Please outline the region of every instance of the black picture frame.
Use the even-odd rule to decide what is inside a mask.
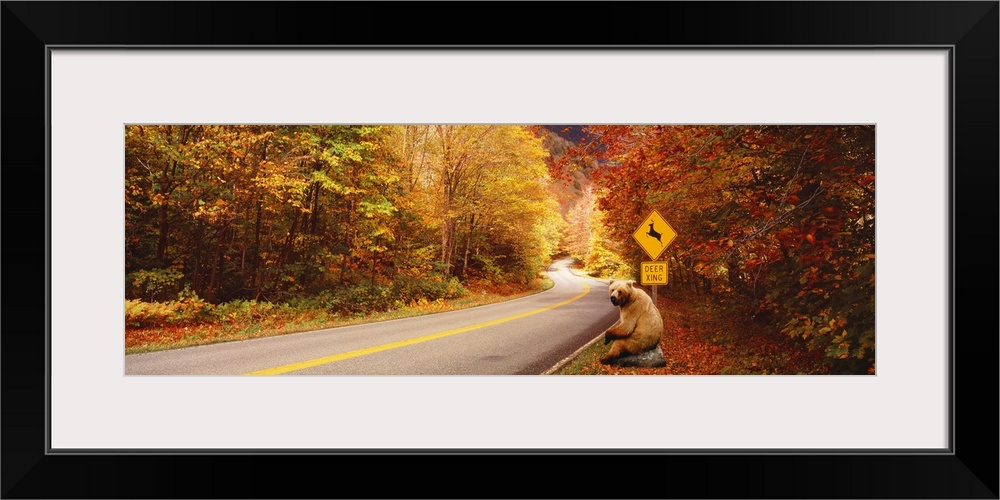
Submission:
[[[9,266],[41,271],[11,278],[4,297],[2,349],[2,494],[4,498],[191,498],[422,497],[703,498],[998,498],[997,379],[997,304],[998,152],[998,48],[999,2],[749,2],[483,3],[276,2],[2,2],[2,7],[2,148],[5,242],[2,252]],[[191,453],[49,454],[47,448],[47,354],[49,278],[47,46],[124,46],[299,47],[362,46],[563,47],[797,47],[950,47],[953,107],[950,308],[952,312],[951,451],[943,454],[779,454],[531,453],[527,452],[306,454],[300,453]],[[595,429],[615,416],[595,418]],[[383,480],[367,481],[372,473]]]

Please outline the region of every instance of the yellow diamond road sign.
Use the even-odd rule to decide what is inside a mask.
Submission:
[[[633,237],[639,244],[644,251],[649,255],[651,259],[656,260],[677,235],[673,229],[657,211],[653,210],[644,220],[637,230],[633,233]]]

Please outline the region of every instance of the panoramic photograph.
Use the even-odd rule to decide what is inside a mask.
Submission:
[[[124,127],[124,366],[126,375],[870,375],[876,374],[875,288],[875,126],[863,124],[791,125],[384,124],[342,125],[129,124]]]

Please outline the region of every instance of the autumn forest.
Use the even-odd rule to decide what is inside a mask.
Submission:
[[[580,275],[638,280],[639,263],[649,259],[631,236],[651,210],[661,213],[678,235],[659,259],[669,264],[669,284],[659,287],[659,306],[666,326],[662,347],[670,363],[665,371],[633,371],[628,373],[753,373],[870,374],[875,372],[875,126],[864,125],[767,126],[749,125],[689,126],[611,125],[129,125],[125,127],[125,350],[131,353],[257,337],[463,308],[533,294],[552,286],[544,271],[557,258],[572,257]],[[583,362],[576,373],[615,373],[614,369]]]

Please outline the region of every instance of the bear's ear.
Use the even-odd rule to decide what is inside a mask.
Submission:
[[[627,283],[629,286],[634,288],[636,281],[634,280],[629,280]]]
[[[612,285],[613,284],[615,280],[613,279],[609,279],[608,282],[609,285]]]

